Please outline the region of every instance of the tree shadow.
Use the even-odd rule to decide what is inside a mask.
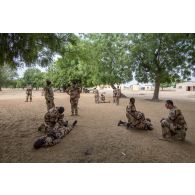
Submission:
[[[154,103],[165,102],[165,100],[157,100],[149,99],[145,99],[143,100],[149,101]]]

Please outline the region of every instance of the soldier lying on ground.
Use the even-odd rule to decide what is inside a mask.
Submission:
[[[38,130],[45,130],[43,131],[47,134],[37,139],[34,144],[34,148],[37,149],[41,147],[52,146],[60,142],[60,140],[64,137],[73,129],[77,122],[78,121],[74,121],[72,125],[68,126],[67,121],[64,121],[64,107],[56,107],[51,109],[44,115],[45,124],[41,125]]]
[[[169,118],[164,118],[160,121],[162,129],[162,134],[163,138],[173,138],[177,140],[181,140],[181,141],[185,140],[186,133],[187,129],[187,125],[183,115],[180,109],[179,109],[175,106],[174,105],[172,100],[167,100],[165,106],[166,108],[170,110],[168,117]]]
[[[106,101],[105,99],[105,95],[102,93],[100,97],[100,99],[99,103],[110,103],[110,101]]]
[[[129,104],[126,109],[126,116],[128,120],[128,122],[124,122],[120,120],[118,123],[118,126],[122,125],[127,127],[128,128],[134,128],[148,130],[152,130],[153,128],[153,126],[150,119],[149,118],[145,118],[145,117],[144,113],[141,112],[136,110],[135,104],[135,100],[134,98],[130,98],[130,100]]]

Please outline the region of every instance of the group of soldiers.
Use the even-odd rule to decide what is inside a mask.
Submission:
[[[51,85],[51,81],[50,80],[46,80],[46,85],[43,89],[43,93],[42,93],[45,97],[47,109],[47,113],[44,116],[44,123],[37,129],[40,131],[44,133],[44,135],[40,137],[35,141],[34,146],[35,149],[42,147],[52,146],[60,142],[60,140],[68,134],[74,127],[77,123],[77,119],[70,125],[68,125],[68,120],[67,122],[64,118],[64,107],[55,107],[54,98],[54,93]],[[78,116],[78,103],[80,96],[81,90],[74,81],[70,87],[66,89],[67,94],[70,96],[71,112],[71,116]],[[26,101],[27,103],[30,96],[30,101],[32,101],[32,87],[29,85],[26,90]]]
[[[187,124],[182,113],[180,109],[177,108],[174,104],[172,100],[167,100],[165,104],[165,107],[170,110],[169,114],[167,118],[162,118],[160,122],[161,123],[163,140],[168,140],[173,139],[183,141],[185,140],[187,128]],[[130,100],[129,104],[126,108],[126,116],[128,120],[128,122],[121,121],[121,119],[118,123],[118,126],[122,125],[127,127],[128,128],[134,128],[148,130],[152,130],[153,126],[150,119],[145,117],[144,113],[141,112],[136,110],[135,104],[135,100],[134,98],[130,98]]]
[[[39,131],[44,132],[44,135],[40,137],[35,141],[34,146],[35,149],[42,147],[52,146],[60,142],[60,140],[66,136],[74,127],[77,123],[76,119],[70,126],[64,117],[64,107],[55,107],[54,100],[54,95],[50,80],[46,80],[46,85],[44,89],[44,93],[47,107],[47,112],[44,117],[44,123],[38,129]],[[167,140],[172,139],[181,140],[181,141],[185,140],[187,128],[187,125],[181,110],[174,105],[172,100],[167,100],[165,106],[166,108],[170,110],[168,117],[164,118],[160,121],[162,129],[162,139]],[[125,126],[126,128],[130,128],[148,130],[153,130],[151,119],[145,117],[145,114],[141,112],[136,110],[135,102],[135,98],[130,98],[129,104],[126,108],[127,123],[119,119],[118,126]],[[78,116],[78,102],[80,97],[81,89],[77,85],[77,83],[72,83],[72,85],[66,89],[67,95],[68,93],[70,97],[71,111],[71,116]],[[95,97],[95,103],[110,103],[110,101],[106,101],[104,93],[99,96],[99,92],[95,87],[94,91]],[[113,103],[116,103],[116,105],[119,105],[119,100],[121,96],[121,91],[118,85],[117,88],[113,90]],[[28,86],[26,90],[26,101],[28,101],[29,96],[32,102],[32,87]]]
[[[99,92],[96,87],[94,90],[95,103],[97,104],[100,103],[110,103],[110,101],[106,101],[106,99],[104,93],[100,93],[102,94],[99,96]],[[113,89],[113,103],[116,103],[116,105],[119,105],[119,100],[121,96],[121,90],[118,85],[117,88]]]

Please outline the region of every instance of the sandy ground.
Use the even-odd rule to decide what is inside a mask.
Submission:
[[[78,124],[74,130],[68,135],[56,146],[48,148],[42,148],[38,150],[33,149],[33,142],[42,134],[36,130],[43,121],[43,117],[46,110],[45,100],[40,91],[33,91],[33,102],[24,103],[26,93],[22,90],[5,90],[0,93],[0,162],[92,162],[127,162],[195,162],[195,122],[194,118],[195,114],[195,106],[194,101],[193,94],[182,95],[171,92],[161,92],[161,99],[171,98],[175,99],[175,104],[182,110],[188,125],[187,137],[185,142],[172,142],[162,141],[157,138],[161,136],[160,118],[167,116],[168,112],[164,106],[164,101],[156,102],[151,102],[149,99],[153,96],[151,92],[144,93],[142,92],[132,93],[124,91],[125,94],[136,97],[136,104],[137,110],[143,111],[147,117],[151,118],[155,128],[153,131],[128,130],[124,127],[118,127],[117,123],[119,119],[126,120],[125,113],[125,109],[129,100],[125,98],[121,99],[119,107],[113,104],[95,104],[93,94],[82,94],[79,103],[79,117],[70,117],[70,107],[68,95],[63,93],[55,93],[55,102],[57,106],[64,106],[66,110],[65,113],[66,118],[71,123],[74,119],[78,119]],[[108,100],[112,100],[109,91],[106,95]]]

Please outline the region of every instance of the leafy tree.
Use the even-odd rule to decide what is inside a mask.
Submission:
[[[9,87],[15,78],[18,76],[16,70],[11,68],[7,66],[4,66],[0,67],[0,90],[1,92],[1,88],[4,87]]]
[[[192,35],[182,34],[129,34],[130,45],[130,49],[129,49],[132,61],[133,69],[136,75],[136,79],[140,82],[151,82],[155,83],[155,88],[153,96],[153,100],[158,100],[160,84],[168,82],[168,83],[177,81],[179,79],[187,79],[191,75],[191,71],[194,67],[193,61],[194,47],[194,41]]]
[[[69,42],[74,43],[74,39],[75,35],[73,34],[63,34],[41,33],[6,33],[0,33],[0,65],[8,64],[10,66],[15,68],[24,65],[28,66],[36,64],[38,64],[42,66],[48,66],[48,64],[52,61],[55,54],[63,52],[62,49],[64,45],[64,44],[69,43]]]
[[[23,78],[19,78],[21,79],[17,79],[16,82],[16,88],[23,88],[23,90],[26,85],[25,84],[25,80],[24,82]]]
[[[94,65],[96,66],[94,78],[96,84],[110,84],[114,89],[114,84],[118,84],[130,81],[132,80],[132,73],[129,54],[128,53],[128,48],[127,50],[128,42],[127,35],[125,34],[91,34],[90,37],[94,47],[94,51],[96,55],[94,55]]]
[[[57,60],[50,68],[48,75],[52,80],[55,87],[59,87],[66,86],[74,80],[78,80],[82,85],[87,86],[93,86],[101,84],[110,84],[113,88],[116,83],[118,84],[129,81],[132,79],[130,60],[127,48],[128,44],[128,40],[126,34],[82,34],[77,40],[76,45],[67,44],[64,49],[66,51],[62,57]]]
[[[92,63],[91,52],[92,51],[91,44],[89,41],[78,38],[76,43],[75,45],[69,44],[65,45],[64,50],[64,55],[57,60],[52,66],[50,66],[47,76],[49,78],[53,81],[53,85],[56,87],[60,88],[61,87],[66,88],[72,81],[76,81],[81,84],[79,85],[90,86],[94,84],[92,82],[93,70],[89,64],[91,64]]]
[[[30,84],[31,85],[33,86],[31,87],[38,89],[38,88],[43,86],[45,81],[44,77],[44,73],[39,70],[40,69],[34,68],[30,68],[26,70],[23,77],[24,84],[25,86]]]

